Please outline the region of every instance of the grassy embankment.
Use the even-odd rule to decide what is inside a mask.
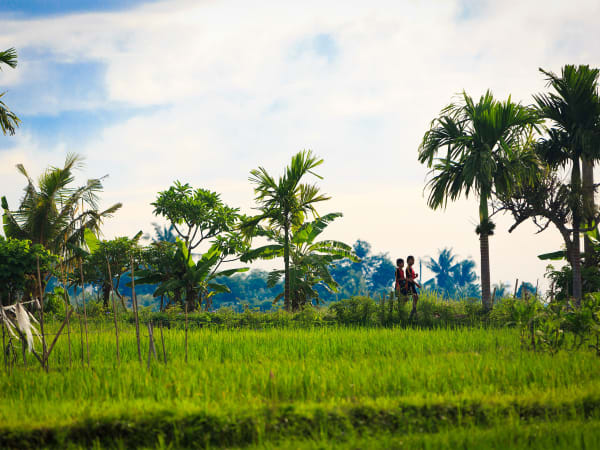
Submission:
[[[146,368],[148,341],[146,328],[142,328],[143,364],[138,363],[134,327],[120,324],[121,364],[116,364],[114,330],[108,322],[90,327],[91,368],[81,368],[79,335],[72,335],[73,368],[69,369],[67,342],[62,336],[51,358],[50,373],[45,375],[30,359],[28,368],[18,367],[0,377],[0,447],[25,447],[79,445],[114,446],[225,446],[254,445],[316,448],[333,445],[340,447],[439,447],[450,443],[493,447],[494,441],[520,444],[537,441],[589,445],[600,441],[600,391],[598,358],[591,351],[561,352],[554,356],[522,350],[516,331],[508,329],[407,329],[349,328],[277,329],[261,330],[193,329],[189,335],[189,363],[185,363],[184,331],[180,329],[164,329],[168,364],[152,360],[150,369]],[[162,352],[159,330],[154,330],[159,357]]]

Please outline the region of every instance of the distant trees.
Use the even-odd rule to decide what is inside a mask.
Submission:
[[[20,125],[20,120],[8,107],[1,99],[0,102],[0,127],[4,135],[8,134],[13,136],[15,133],[15,129]],[[17,54],[15,48],[11,48],[4,51],[0,51],[0,70],[2,70],[2,66],[6,65],[12,68],[16,68],[17,64]],[[0,95],[0,99],[7,93],[3,91]]]
[[[433,278],[425,282],[424,286],[437,291],[447,297],[479,297],[479,286],[474,283],[478,278],[474,270],[475,266],[475,261],[468,259],[458,261],[457,256],[453,254],[451,248],[444,248],[439,251],[437,259],[430,257],[425,263],[426,267],[434,274]]]
[[[486,310],[491,308],[489,249],[489,236],[493,234],[495,224],[490,220],[489,203],[495,194],[511,193],[517,186],[532,183],[538,168],[538,162],[530,144],[532,127],[541,121],[532,108],[513,103],[510,98],[504,102],[496,101],[489,90],[476,102],[463,91],[460,102],[451,104],[442,110],[440,116],[432,121],[430,129],[426,132],[419,148],[419,161],[431,168],[432,177],[427,184],[429,190],[428,205],[434,209],[446,206],[448,200],[455,200],[464,194],[467,198],[471,193],[479,198],[479,224],[475,230],[480,239],[482,304]],[[445,156],[438,157],[439,152]]]

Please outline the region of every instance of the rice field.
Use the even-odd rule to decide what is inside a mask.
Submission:
[[[70,364],[67,335],[61,336],[51,357],[49,374],[45,374],[30,354],[27,368],[20,362],[0,377],[0,447],[28,448],[49,447],[162,447],[343,448],[443,448],[449,445],[470,448],[522,448],[555,442],[557,448],[594,448],[600,441],[600,361],[591,350],[563,351],[553,356],[521,349],[517,332],[511,329],[454,329],[368,328],[200,329],[189,330],[187,363],[185,359],[185,335],[182,329],[163,329],[167,364],[164,360],[159,327],[153,328],[157,353],[148,363],[149,340],[147,328],[141,326],[142,364],[139,360],[134,326],[120,323],[120,363],[116,360],[114,327],[108,321],[89,327],[90,365],[88,369],[85,348],[82,368],[80,330],[72,324]]]

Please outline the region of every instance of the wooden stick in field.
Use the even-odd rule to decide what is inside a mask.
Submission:
[[[58,331],[55,336],[55,337],[47,351],[43,356],[43,360],[47,363],[49,356],[51,353],[55,344],[56,344],[57,340],[65,326],[68,323],[71,313],[72,315],[73,309],[71,309],[67,312],[66,317]]]
[[[514,292],[513,297],[516,298],[518,286],[518,281],[519,281],[517,277],[515,284]]]
[[[185,301],[185,361],[187,364],[188,360],[188,315],[187,298]]]
[[[40,302],[41,307],[40,324],[40,329],[42,337],[42,342],[43,354],[47,353],[46,352],[46,345],[44,329],[44,303],[42,286],[41,279],[39,263],[39,257],[40,256],[36,255],[37,273],[37,278],[39,290]],[[43,368],[48,372],[48,365],[46,360],[45,364],[43,361],[42,364]]]
[[[112,278],[108,257],[106,258],[111,290],[110,295],[112,299],[113,307],[114,323],[115,329],[116,343],[116,347],[117,363],[120,363],[119,340],[118,326],[117,321],[117,314],[116,303],[114,297]]]
[[[156,359],[157,359],[156,351],[154,343],[153,332],[152,322],[148,322],[147,325],[148,329],[149,345],[148,353],[147,368],[151,367],[150,366],[151,358],[153,354]]]
[[[494,304],[497,288],[495,286],[493,292],[491,299],[491,303]]]
[[[81,282],[82,294],[82,299],[84,315],[85,334],[87,361],[88,369],[90,365],[90,359],[89,344],[88,333],[87,312],[86,308],[84,280],[82,265],[82,261],[80,257],[79,262],[80,278]]]
[[[135,285],[134,264],[133,257],[134,256],[130,255],[131,271],[132,295],[132,306],[134,311],[136,330],[137,347],[138,353],[138,358],[141,365],[142,362],[141,350],[140,341],[139,323],[138,310],[137,299],[135,289]]]
[[[69,310],[69,303],[68,294],[66,286],[64,271],[64,266],[61,260],[60,265],[62,284],[64,295],[65,307],[65,311],[68,312]],[[67,316],[67,327],[68,345],[69,363],[69,367],[73,366],[72,365],[72,353],[71,344],[70,325],[70,321]]]
[[[82,320],[80,314],[77,314],[79,324],[80,328],[80,338],[81,356],[81,360],[82,368],[84,365],[84,337],[83,339],[84,333]],[[75,307],[77,307],[77,284],[75,284],[74,287]]]
[[[165,345],[163,333],[163,331],[162,320],[159,324],[161,339],[163,354],[164,359],[164,363],[167,364],[167,359]]]

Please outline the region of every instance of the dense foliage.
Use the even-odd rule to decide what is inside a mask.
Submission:
[[[37,276],[38,264],[41,273],[50,272],[58,260],[58,257],[47,250],[40,244],[32,244],[31,241],[0,237],[0,304],[7,305],[24,298],[25,300],[33,296],[38,289]],[[39,297],[39,293],[35,296]]]

